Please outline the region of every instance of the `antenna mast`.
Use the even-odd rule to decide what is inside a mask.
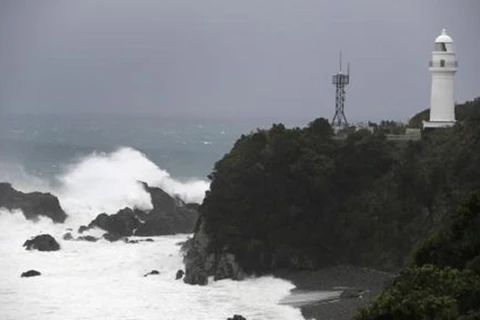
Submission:
[[[347,74],[342,73],[342,53],[340,50],[339,59],[339,63],[340,69],[337,74],[333,75],[332,82],[336,88],[335,110],[335,114],[332,120],[331,124],[333,128],[337,130],[348,127],[349,125],[345,115],[344,109],[345,97],[345,86],[349,84],[350,65],[348,62],[347,69]]]

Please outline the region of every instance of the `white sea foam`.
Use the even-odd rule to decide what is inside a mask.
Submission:
[[[143,188],[139,181],[145,182],[152,186],[160,187],[172,196],[178,196],[186,202],[195,202],[200,203],[209,187],[208,181],[196,179],[181,181],[172,178],[168,172],[160,168],[139,151],[128,147],[124,147],[110,153],[94,153],[76,160],[67,166],[54,180],[49,182],[28,174],[18,165],[6,165],[0,166],[0,181],[10,181],[15,188],[27,192],[36,190],[52,192],[58,197],[64,210],[69,214],[69,219],[79,224],[88,222],[101,212],[112,214],[125,207],[148,209],[152,208],[150,196]]]
[[[6,320],[35,319],[114,319],[118,320],[135,319],[207,320],[218,319],[223,320],[234,314],[241,314],[250,320],[260,319],[291,320],[302,319],[300,310],[289,307],[278,303],[294,286],[286,281],[269,277],[254,278],[241,282],[226,280],[214,282],[205,287],[188,285],[174,279],[176,271],[183,268],[178,242],[187,240],[188,235],[154,237],[155,242],[143,242],[136,244],[128,244],[121,242],[111,243],[101,240],[95,243],[75,241],[64,241],[60,239],[68,225],[53,224],[47,219],[42,219],[36,223],[25,220],[20,212],[11,213],[0,209],[0,224],[2,228],[0,235],[0,301],[0,319]],[[56,252],[25,251],[22,247],[23,240],[40,233],[50,233],[60,242],[61,250]],[[20,278],[20,273],[31,269],[39,270],[43,275],[33,278]],[[146,277],[142,276],[153,269],[158,270],[160,275]]]
[[[177,182],[165,171],[159,168],[142,154],[134,149],[123,148],[111,153],[97,153],[81,159],[66,168],[55,183],[48,183],[41,179],[28,176],[19,167],[16,175],[11,169],[10,180],[16,188],[26,191],[51,191],[59,197],[62,206],[69,216],[65,224],[54,224],[47,218],[41,218],[38,222],[27,221],[19,210],[12,212],[0,209],[0,301],[0,320],[54,319],[124,319],[204,320],[225,319],[235,314],[242,314],[249,320],[263,319],[290,320],[302,319],[300,311],[289,306],[280,305],[279,301],[288,294],[293,285],[286,281],[269,277],[254,278],[239,282],[227,280],[212,282],[205,287],[187,285],[174,279],[176,271],[184,268],[177,243],[186,240],[189,235],[154,237],[155,242],[143,242],[136,244],[112,243],[102,240],[95,243],[79,241],[63,241],[62,236],[69,228],[76,230],[79,224],[87,223],[102,210],[111,213],[125,206],[135,206],[145,208],[151,206],[149,196],[138,184],[138,180],[160,187],[172,194],[177,194],[187,201],[201,201],[209,183],[202,181]],[[41,233],[51,234],[60,242],[61,250],[56,252],[27,251],[21,246],[25,240]],[[21,273],[31,269],[39,270],[43,275],[33,278],[20,278]],[[159,276],[142,277],[153,268],[161,272]],[[93,235],[99,236],[102,232],[93,229]],[[0,179],[6,177],[0,171]]]

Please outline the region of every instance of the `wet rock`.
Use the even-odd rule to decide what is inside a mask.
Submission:
[[[144,277],[146,277],[152,275],[159,275],[160,273],[160,272],[156,270],[152,270],[152,271],[144,275]]]
[[[229,320],[245,320],[247,319],[240,315],[235,315],[231,318],[226,319]]]
[[[0,183],[0,206],[10,210],[17,209],[21,209],[24,215],[27,219],[34,220],[38,219],[40,215],[47,217],[53,220],[54,222],[63,223],[67,216],[61,207],[58,198],[49,193],[31,192],[33,193],[24,193],[16,190],[8,183]]]
[[[124,208],[113,215],[108,215],[104,213],[99,215],[89,224],[88,228],[97,227],[109,232],[109,233],[121,236],[129,236],[133,235],[135,229],[137,229],[140,225],[140,221],[137,219],[136,214],[132,209],[128,208]]]
[[[60,246],[56,240],[50,235],[46,234],[43,234],[26,241],[23,245],[26,249],[27,250],[32,250],[34,249],[40,251],[58,251],[60,248]]]
[[[81,241],[94,242],[98,241],[98,238],[88,235],[86,236],[81,236],[76,239],[76,240]]]
[[[40,276],[41,274],[41,273],[35,270],[28,270],[30,271],[23,272],[21,275],[21,277],[29,277]]]
[[[189,274],[188,272],[185,274],[184,281],[186,283],[194,285],[199,285],[203,286],[208,284],[208,274],[203,269],[199,269],[197,270],[192,270]]]
[[[67,232],[67,233],[63,235],[63,240],[67,240],[68,241],[73,239],[73,237],[71,233],[69,232]]]
[[[245,274],[242,269],[237,263],[234,255],[230,253],[224,253],[219,255],[217,264],[215,268],[215,272],[214,279],[215,281],[224,279],[241,280],[245,279]]]
[[[151,238],[148,238],[143,241],[147,242],[153,242],[155,241]]]
[[[148,220],[141,224],[135,232],[135,236],[153,236],[170,235],[175,233],[167,219],[159,218],[155,220]]]
[[[120,240],[122,237],[119,235],[109,233],[105,233],[103,236],[104,239],[110,242],[114,242]]]
[[[203,228],[203,224],[200,217],[199,219],[198,226],[198,230],[196,230],[194,237],[186,241],[182,248],[183,253],[184,251],[185,274],[183,281],[188,284],[197,285],[204,285],[208,284],[208,273],[212,271],[214,258],[207,250],[209,240]]]
[[[176,276],[176,280],[178,280],[182,279],[182,278],[184,275],[184,271],[180,269],[180,270],[177,271]]]
[[[139,235],[148,236],[182,233],[188,233],[192,232],[196,220],[198,216],[198,205],[185,203],[180,198],[171,196],[160,188],[147,186],[149,185],[142,182],[142,185],[146,192],[150,194],[153,209],[147,212],[138,211],[137,214],[140,220],[146,224],[138,231]],[[149,221],[156,221],[150,224]]]
[[[78,232],[80,234],[81,234],[89,229],[87,226],[83,225],[79,227]]]
[[[145,183],[142,182],[143,189],[150,194],[153,207],[153,209],[148,211],[144,211],[137,209],[125,208],[112,215],[108,215],[105,213],[100,214],[87,226],[83,226],[77,231],[80,233],[94,227],[100,228],[112,234],[124,237],[132,236],[132,235],[144,237],[167,235],[191,232],[198,215],[197,208],[194,204],[187,205],[179,198],[171,196],[160,188],[150,187]]]

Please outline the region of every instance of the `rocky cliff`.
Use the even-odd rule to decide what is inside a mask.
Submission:
[[[33,193],[24,193],[16,190],[8,183],[0,183],[0,208],[3,207],[10,210],[17,209],[21,210],[26,218],[32,220],[38,219],[39,216],[47,217],[51,219],[55,222],[64,222],[67,216],[61,207],[58,198],[49,193],[31,192]]]

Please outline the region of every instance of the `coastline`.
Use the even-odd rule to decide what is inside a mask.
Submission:
[[[280,271],[275,273],[275,276],[292,282],[297,287],[291,291],[292,295],[286,299],[287,303],[293,306],[301,309],[302,315],[305,319],[332,320],[348,320],[352,318],[358,308],[365,305],[369,302],[379,293],[386,283],[396,275],[394,274],[366,268],[347,266],[341,266],[330,267],[312,271],[301,271],[297,272],[287,271]],[[361,291],[361,293],[350,296],[346,293],[340,297],[341,292],[346,290]],[[300,299],[294,299],[299,296]],[[290,302],[295,300],[295,303]]]

